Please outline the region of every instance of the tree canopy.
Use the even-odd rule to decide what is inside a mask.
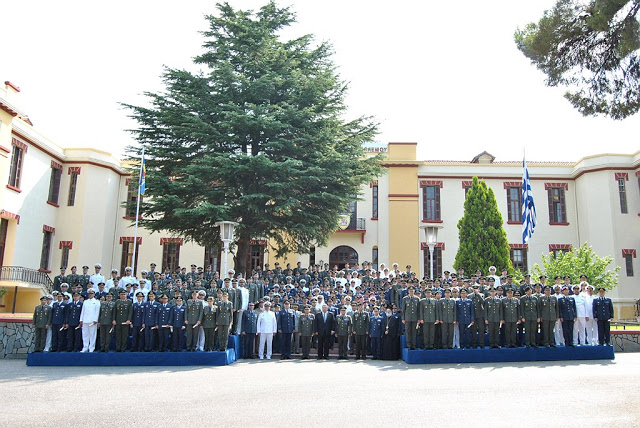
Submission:
[[[538,23],[530,23],[523,29],[518,29],[514,35],[518,49],[547,76],[546,85],[567,87],[565,98],[584,115],[606,115],[615,119],[622,119],[636,113],[640,107],[640,25],[637,14],[640,9],[640,0],[558,0],[554,8],[545,12]]]
[[[147,199],[143,201],[141,225],[153,231],[167,231],[204,245],[216,243],[220,233],[213,224],[221,219],[240,222],[236,230],[236,269],[244,270],[244,255],[252,238],[270,239],[277,254],[307,252],[312,244],[323,245],[337,228],[338,219],[360,187],[381,173],[380,157],[366,157],[361,143],[373,140],[378,126],[370,116],[345,120],[347,84],[341,80],[332,59],[332,47],[326,42],[315,42],[311,34],[285,40],[279,33],[295,22],[295,13],[270,1],[258,11],[235,10],[227,3],[217,4],[217,14],[206,16],[209,27],[204,36],[203,52],[193,60],[202,71],[195,73],[181,69],[165,68],[163,76],[164,92],[145,93],[151,106],[126,105],[139,126],[133,131],[139,145],[127,148],[130,159],[138,159],[143,145],[145,149]]]
[[[550,253],[541,255],[542,267],[535,263],[532,269],[532,273],[534,277],[538,277],[543,274],[552,279],[556,276],[563,276],[568,275],[572,278],[572,283],[575,284],[579,282],[579,277],[583,274],[587,276],[587,282],[595,287],[602,286],[609,290],[615,288],[618,284],[618,276],[619,266],[615,266],[612,271],[607,268],[614,260],[610,257],[601,257],[596,254],[593,249],[588,243],[584,243],[580,248],[572,248],[571,251],[558,253],[555,257]]]
[[[489,267],[493,265],[499,270],[505,267],[512,273],[512,264],[510,258],[510,249],[504,228],[502,216],[499,211],[493,190],[487,186],[485,180],[479,181],[477,177],[473,177],[472,186],[467,190],[463,217],[458,221],[459,237],[459,248],[455,258],[454,269],[464,268],[467,272],[479,269],[486,273]]]

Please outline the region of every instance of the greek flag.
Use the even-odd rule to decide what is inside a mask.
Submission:
[[[146,169],[144,161],[144,154],[143,152],[142,157],[140,175],[139,191],[141,195],[145,195],[146,185]]]
[[[522,195],[522,236],[523,244],[526,244],[533,234],[536,223],[536,211],[532,192],[531,188],[530,179],[525,159],[523,157],[523,172]]]

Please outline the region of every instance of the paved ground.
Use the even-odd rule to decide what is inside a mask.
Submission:
[[[509,363],[502,364],[410,366],[402,362],[288,360],[239,362],[227,367],[187,367],[73,368],[27,367],[24,360],[0,360],[0,426],[14,427],[31,426],[158,426],[201,426],[209,420],[217,426],[309,426],[359,427],[500,426],[627,427],[640,426],[639,390],[640,380],[640,354],[616,354],[616,361]]]

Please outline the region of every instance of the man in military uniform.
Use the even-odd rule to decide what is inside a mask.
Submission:
[[[219,351],[226,352],[230,330],[233,325],[233,306],[229,299],[228,293],[223,293],[222,301],[218,303],[216,324],[218,329],[218,335]]]
[[[516,348],[516,333],[517,325],[520,324],[522,316],[521,314],[519,300],[513,297],[514,291],[512,287],[506,289],[507,298],[502,299],[503,313],[503,321],[505,328],[505,346],[511,348]]]
[[[417,344],[417,325],[419,318],[420,299],[415,294],[415,287],[411,285],[408,289],[408,295],[402,299],[402,311],[403,317],[402,322],[405,327],[405,335],[407,347],[411,350],[414,350]]]
[[[291,359],[291,342],[292,334],[295,334],[295,313],[290,308],[290,301],[284,301],[284,308],[277,313],[277,318],[278,332],[280,336],[281,344],[281,359]]]
[[[302,359],[309,359],[309,355],[310,351],[312,338],[315,333],[315,315],[310,313],[310,305],[305,305],[302,313],[299,318],[299,335],[301,340],[302,354]]]
[[[555,347],[553,335],[554,326],[559,317],[558,305],[556,297],[551,295],[551,286],[546,286],[544,290],[544,294],[538,301],[538,305],[541,322],[542,344],[546,347]]]
[[[355,359],[366,359],[367,349],[367,338],[369,334],[370,324],[370,318],[369,313],[364,311],[364,304],[360,302],[357,305],[357,311],[352,315],[353,329],[353,333],[355,337]]]
[[[439,301],[439,311],[441,327],[442,341],[443,348],[449,349],[453,349],[454,324],[456,321],[456,302],[451,299],[451,290],[447,287],[444,292],[445,294],[445,298]]]
[[[162,294],[160,297],[161,303],[158,308],[158,348],[159,352],[166,352],[170,346],[169,340],[171,327],[171,323],[172,305],[168,304],[168,298],[167,294]]]
[[[525,295],[521,297],[520,301],[521,313],[522,317],[521,321],[524,325],[525,335],[525,346],[528,348],[533,347],[538,348],[538,324],[540,320],[538,309],[538,299],[534,296],[533,296],[531,287],[527,285],[524,288]]]
[[[257,323],[259,312],[254,309],[254,304],[251,300],[248,304],[248,309],[242,313],[242,329],[241,334],[244,340],[243,343],[243,358],[248,359],[254,359],[254,347],[257,330]]]
[[[182,352],[185,342],[185,332],[187,328],[186,323],[186,308],[183,304],[183,299],[179,293],[176,298],[175,305],[172,305],[170,318],[173,346],[173,352]]]
[[[67,334],[67,352],[79,352],[82,348],[82,334],[79,326],[80,322],[80,316],[83,304],[80,300],[80,294],[77,292],[73,292],[73,301],[67,306],[66,311],[65,325]]]
[[[64,345],[66,333],[64,330],[65,319],[66,315],[66,308],[69,304],[64,302],[62,293],[57,294],[58,301],[54,302],[52,308],[52,318],[51,322],[52,334],[52,341],[51,352],[60,352],[65,350]]]
[[[143,327],[145,311],[144,292],[139,291],[135,294],[136,302],[133,303],[132,312],[133,339],[132,351],[137,352],[142,352],[144,349],[144,341],[145,335]]]
[[[373,307],[373,312],[370,318],[369,329],[369,333],[371,352],[374,360],[380,359],[381,355],[381,340],[386,327],[384,317],[380,314],[380,310],[378,306]]]
[[[43,352],[45,347],[47,331],[51,326],[52,314],[52,308],[47,303],[47,297],[43,295],[40,299],[41,304],[35,307],[32,321],[35,329],[34,344],[34,352]]]
[[[133,315],[133,302],[127,298],[127,294],[125,290],[119,290],[119,299],[115,303],[114,315],[115,321],[111,324],[115,326],[116,340],[116,352],[123,352],[127,350],[131,322]]]
[[[474,302],[467,298],[467,290],[463,287],[460,291],[460,299],[456,303],[456,323],[459,327],[460,337],[460,347],[463,349],[467,349],[472,346],[471,328],[474,324],[476,319]]]
[[[105,301],[100,301],[100,310],[98,320],[98,326],[100,338],[100,352],[108,352],[111,341],[112,333],[114,328],[113,323],[115,319],[115,303],[112,299],[112,295],[108,294]]]
[[[425,294],[425,298],[421,299],[419,310],[419,322],[422,326],[422,330],[423,338],[422,343],[423,349],[434,349],[435,345],[435,328],[440,319],[438,302],[435,298],[435,294],[439,293],[436,291],[430,293],[428,290]]]
[[[202,322],[203,310],[203,306],[201,302],[197,297],[197,291],[192,291],[192,298],[187,303],[185,318],[186,332],[186,344],[187,352],[191,352],[196,351],[199,331],[199,328]]]
[[[336,316],[335,327],[335,336],[338,342],[338,359],[348,359],[347,352],[347,344],[348,338],[352,332],[352,320],[350,316],[346,314],[346,307],[342,306],[340,309],[340,315]]]
[[[558,309],[564,338],[565,346],[572,347],[574,346],[573,339],[574,324],[577,319],[577,310],[575,301],[573,297],[569,295],[570,288],[565,285],[562,290],[562,296],[558,301]]]
[[[204,350],[207,352],[211,352],[215,350],[214,346],[215,338],[216,320],[217,306],[214,305],[214,298],[211,296],[207,298],[207,306],[203,307],[202,326],[204,330],[205,339],[205,343]]]
[[[503,318],[503,307],[500,299],[496,295],[496,289],[492,287],[490,290],[490,296],[486,298],[484,302],[485,316],[485,323],[488,327],[489,335],[489,344],[491,348],[499,348],[499,340],[500,342],[499,333]]]
[[[88,273],[89,268],[86,264],[81,268],[83,269],[83,273],[79,275],[78,276],[78,285],[82,286],[83,291],[87,291],[88,289],[89,284],[90,280],[90,276]],[[95,284],[95,287],[97,287],[97,284]]]
[[[155,299],[155,293],[151,291],[148,294],[148,300],[144,306],[144,317],[143,328],[144,332],[145,352],[152,352],[157,342],[156,337],[158,326],[158,310],[159,306]]]
[[[484,302],[485,298],[484,294],[480,293],[480,285],[476,284],[472,284],[472,293],[467,297],[473,302],[475,318],[473,325],[471,326],[472,348],[479,348],[484,347],[484,341],[485,321],[484,317],[485,313],[484,308]]]
[[[68,283],[68,280],[66,274],[65,276],[66,267],[61,267],[60,270],[60,275],[55,276],[54,279],[53,286],[55,291],[60,291],[61,289],[61,284],[64,283]]]
[[[605,296],[606,289],[603,287],[598,287],[598,297],[593,300],[593,315],[598,327],[598,339],[600,347],[601,346],[605,345],[610,346],[610,322],[614,315],[614,310],[612,300]]]

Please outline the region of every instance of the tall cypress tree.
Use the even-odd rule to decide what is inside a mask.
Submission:
[[[236,271],[245,272],[245,257],[253,238],[272,239],[277,255],[307,252],[312,244],[323,245],[337,228],[338,216],[346,210],[352,195],[381,172],[380,157],[366,157],[361,143],[373,140],[378,127],[370,117],[362,117],[349,121],[343,119],[347,86],[339,77],[331,59],[332,49],[328,43],[315,43],[311,34],[284,41],[279,31],[295,22],[295,15],[289,10],[270,2],[256,12],[235,10],[227,3],[217,4],[218,14],[206,17],[210,28],[205,33],[204,52],[193,60],[203,71],[199,73],[167,68],[163,74],[165,89],[162,93],[146,93],[151,107],[127,105],[139,126],[133,131],[139,145],[128,148],[130,159],[139,159],[141,148],[145,147],[147,199],[141,204],[144,217],[140,224],[151,231],[167,231],[207,246],[219,241],[219,231],[213,224],[221,219],[240,222],[236,230]]]
[[[506,266],[508,270],[512,271],[510,256],[510,249],[503,225],[503,220],[498,208],[494,193],[486,184],[484,180],[480,181],[474,176],[472,186],[468,189],[464,206],[464,216],[458,221],[459,237],[459,247],[454,264],[455,269],[464,268],[468,273],[480,268],[484,273],[488,271],[489,266],[493,265],[500,269]]]

